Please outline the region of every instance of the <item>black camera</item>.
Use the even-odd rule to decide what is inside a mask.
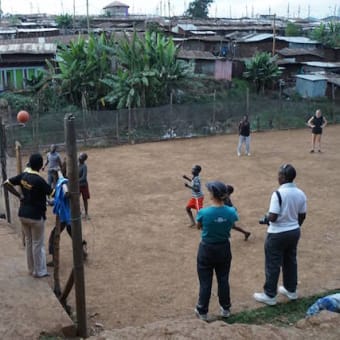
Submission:
[[[264,224],[269,225],[269,220],[267,215],[265,215],[259,220],[259,224]]]

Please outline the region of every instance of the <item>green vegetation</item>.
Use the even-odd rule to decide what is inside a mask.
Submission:
[[[183,79],[191,73],[188,65],[176,59],[177,53],[177,49],[172,39],[166,39],[162,34],[155,32],[146,32],[144,40],[139,39],[135,31],[131,39],[127,36],[119,41],[115,56],[119,62],[118,69],[116,74],[108,74],[102,81],[111,91],[105,96],[105,100],[119,108],[150,107],[163,104],[168,102],[171,91],[175,88],[179,81]]]
[[[285,36],[300,36],[302,35],[302,31],[301,27],[291,22],[288,22],[285,31]]]
[[[265,324],[272,324],[278,326],[290,326],[294,324],[299,320],[304,318],[307,310],[318,299],[327,295],[339,293],[339,289],[326,292],[308,297],[301,298],[295,301],[284,303],[277,304],[276,306],[265,306],[254,310],[244,311],[230,316],[226,321],[227,323],[231,324],[235,323],[252,324],[262,325]]]
[[[195,0],[191,2],[190,2],[187,10],[184,14],[184,16],[187,16],[191,18],[208,18],[209,7],[213,1],[214,0]]]
[[[326,25],[322,23],[321,23],[319,27],[315,28],[311,33],[311,38],[316,40],[320,42],[326,46],[329,47],[333,48],[340,47],[340,23],[338,22],[331,22]]]
[[[262,88],[263,93],[266,86],[271,85],[273,81],[277,79],[281,74],[282,72],[280,71],[276,62],[277,60],[277,56],[272,57],[270,53],[266,52],[259,52],[254,55],[251,59],[245,61],[246,70],[243,74],[244,77],[252,81],[256,88],[258,94]]]
[[[63,14],[56,16],[55,22],[56,21],[58,27],[64,29],[71,28],[73,24],[73,17],[71,15],[67,14]]]

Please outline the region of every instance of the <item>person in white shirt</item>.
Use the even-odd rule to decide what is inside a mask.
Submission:
[[[306,218],[307,202],[306,195],[293,182],[296,176],[296,170],[291,164],[285,164],[280,167],[278,174],[279,189],[272,194],[267,218],[269,223],[265,243],[265,277],[264,292],[254,294],[255,300],[269,305],[276,305],[277,286],[281,269],[282,267],[283,285],[279,287],[278,291],[292,300],[297,299],[297,248],[300,235],[300,228]]]

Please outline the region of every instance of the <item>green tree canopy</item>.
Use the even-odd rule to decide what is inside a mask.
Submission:
[[[208,18],[208,15],[209,7],[213,1],[214,0],[195,0],[191,2],[190,2],[188,8],[184,14],[186,16],[193,18]]]
[[[302,28],[297,25],[291,22],[288,22],[285,31],[285,36],[301,36],[302,32]]]
[[[280,71],[276,62],[277,60],[277,56],[272,57],[270,53],[266,52],[259,52],[261,53],[256,53],[253,57],[245,62],[246,70],[243,74],[244,78],[251,80],[255,85],[258,93],[262,88],[263,93],[265,88],[265,87],[271,83],[280,76],[282,72]]]
[[[322,23],[311,32],[311,38],[316,40],[322,43],[326,46],[331,48],[340,47],[340,23],[336,22],[331,22],[326,25]]]
[[[188,65],[176,59],[177,55],[177,49],[173,41],[164,37],[161,33],[151,32],[147,31],[145,35],[144,39],[140,39],[135,31],[131,38],[125,35],[125,38],[119,41],[116,51],[116,58],[118,69],[116,74],[108,74],[103,83],[107,85],[110,90],[105,99],[119,108],[136,107],[148,107],[162,104],[168,99],[171,89],[183,78],[190,72]]]
[[[67,14],[63,14],[56,16],[55,22],[56,21],[58,27],[61,28],[71,28],[72,26],[73,21],[73,17],[71,15]]]

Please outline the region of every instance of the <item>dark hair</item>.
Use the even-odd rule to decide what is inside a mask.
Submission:
[[[86,161],[88,157],[86,153],[80,153],[79,158],[79,160],[84,161]]]
[[[202,168],[201,167],[200,165],[196,165],[192,168],[195,172],[200,173]]]
[[[230,195],[234,192],[234,189],[232,185],[227,184],[226,186],[227,188],[227,194]]]
[[[228,197],[228,190],[227,186],[223,183],[219,181],[210,181],[212,182],[207,182],[206,185],[207,189],[212,193],[214,197],[220,200],[224,200],[225,199]]]
[[[32,154],[29,159],[29,165],[32,170],[38,171],[42,168],[43,164],[43,158],[40,153],[35,153],[37,154]]]
[[[293,182],[296,176],[296,171],[294,167],[290,164],[282,164],[284,165],[280,166],[279,173],[282,174],[287,182]]]

